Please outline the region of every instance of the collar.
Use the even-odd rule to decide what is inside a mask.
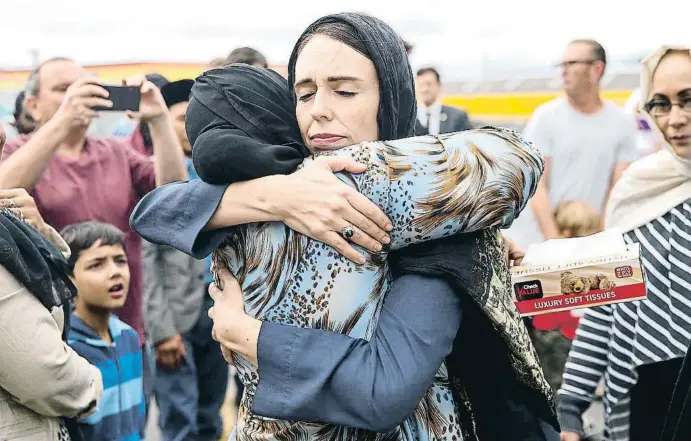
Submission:
[[[441,114],[442,109],[442,105],[441,101],[438,100],[428,107],[424,106],[425,105],[421,103],[418,107],[418,112],[425,115],[428,113],[435,115]]]
[[[70,317],[70,324],[71,332],[69,340],[74,341],[80,341],[91,346],[104,347],[111,346],[106,343],[99,335],[74,313],[72,313]],[[108,328],[114,345],[116,340],[120,335],[122,331],[122,327],[119,321],[115,316],[111,314],[108,324]]]

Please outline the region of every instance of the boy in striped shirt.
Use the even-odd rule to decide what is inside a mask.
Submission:
[[[89,221],[71,225],[65,228],[61,233],[71,250],[70,262],[74,265],[72,279],[78,291],[75,301],[75,311],[71,318],[68,344],[79,354],[101,370],[103,381],[103,395],[98,405],[98,411],[78,422],[85,441],[138,441],[142,439],[145,428],[145,403],[143,391],[143,381],[142,356],[138,334],[130,327],[113,315],[112,311],[123,306],[127,297],[130,275],[125,248],[125,234],[117,228],[109,224]]]

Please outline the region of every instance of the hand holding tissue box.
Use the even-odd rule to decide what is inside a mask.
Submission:
[[[618,230],[612,229],[587,237],[551,240],[529,246],[521,266],[511,267],[511,279],[517,307],[522,316],[531,316],[553,312],[646,299],[645,275],[640,258],[640,246],[636,244],[627,244]]]

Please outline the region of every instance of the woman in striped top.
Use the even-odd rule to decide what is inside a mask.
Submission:
[[[644,59],[641,79],[642,109],[649,113],[666,141],[664,149],[633,164],[613,189],[606,215],[606,227],[623,230],[626,243],[640,243],[648,296],[646,300],[605,306],[591,309],[582,318],[565,369],[562,386],[558,393],[558,409],[563,441],[578,441],[583,435],[581,415],[589,405],[599,381],[605,377],[605,420],[607,436],[614,441],[659,440],[677,377],[691,338],[691,194],[691,58],[689,48],[663,47]]]

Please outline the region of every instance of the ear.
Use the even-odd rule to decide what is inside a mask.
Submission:
[[[24,107],[35,122],[40,120],[40,113],[38,110],[38,98],[34,96],[30,95],[25,98]]]

